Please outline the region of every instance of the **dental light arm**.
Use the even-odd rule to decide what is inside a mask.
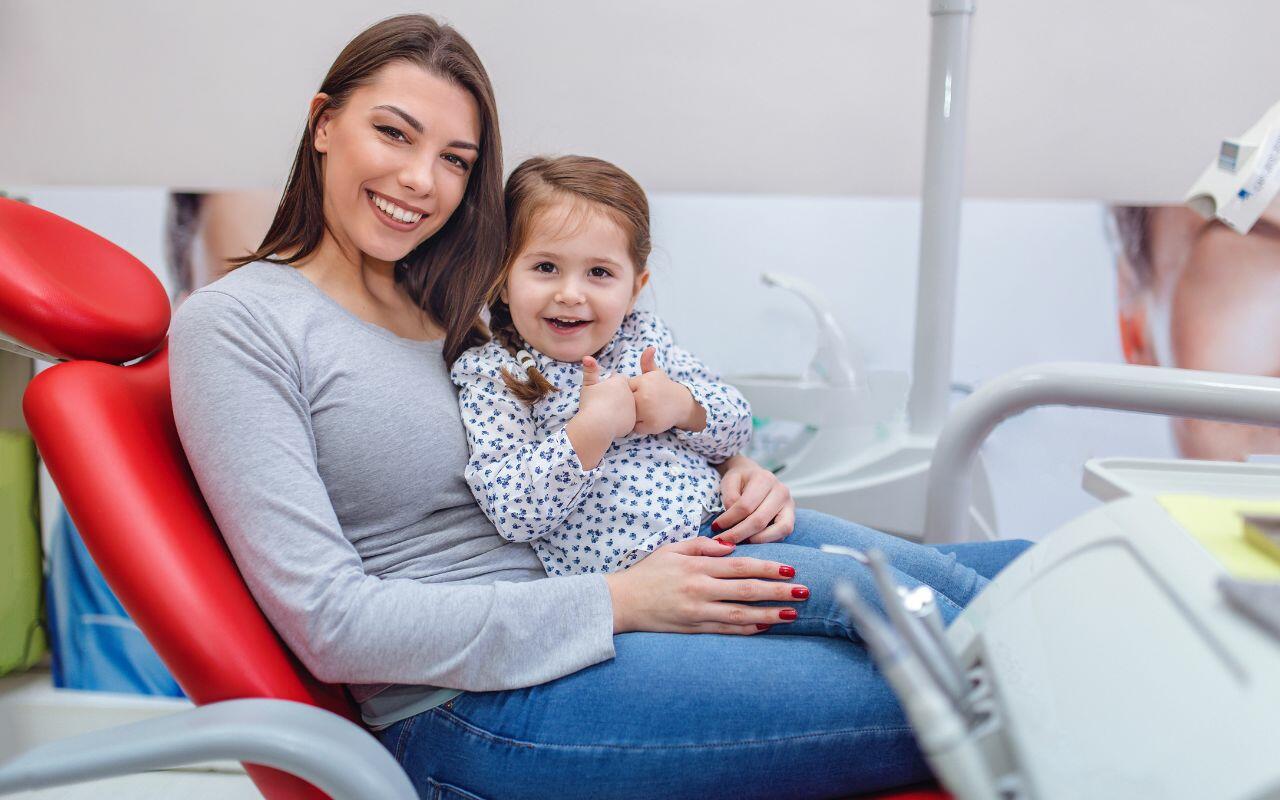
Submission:
[[[938,440],[929,471],[924,541],[932,543],[961,540],[978,449],[998,423],[1033,407],[1054,405],[1098,408],[1280,427],[1280,379],[1213,372],[1142,366],[1080,363],[1050,363],[1023,367],[995,378],[958,404]]]

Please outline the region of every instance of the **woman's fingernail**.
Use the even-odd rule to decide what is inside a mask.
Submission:
[[[718,522],[713,521],[710,526],[713,533],[719,533],[723,530]]]
[[[756,624],[756,630],[763,631],[768,629],[773,626],[767,624]]]
[[[779,568],[779,574],[783,577],[794,577],[796,573],[793,567],[784,565]]]
[[[792,588],[791,593],[792,597],[800,599],[807,599],[811,593],[807,588],[798,586]]]
[[[794,620],[798,617],[796,610],[788,608],[785,608],[779,611],[779,618],[785,620]]]
[[[716,539],[717,542],[725,546],[729,547],[733,547],[735,543],[733,541],[725,539]]]

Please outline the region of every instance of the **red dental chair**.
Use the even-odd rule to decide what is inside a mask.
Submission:
[[[0,766],[0,794],[218,759],[243,760],[251,778],[266,798],[415,798],[417,794],[390,754],[359,725],[355,707],[342,688],[317,682],[285,647],[251,597],[202,500],[179,441],[171,413],[165,336],[169,321],[169,297],[149,269],[112,243],[51,213],[0,198],[0,347],[60,363],[35,377],[24,396],[24,413],[39,450],[87,547],[119,599],[198,709],[37,747]],[[945,794],[929,791],[892,795],[899,800],[947,798]]]

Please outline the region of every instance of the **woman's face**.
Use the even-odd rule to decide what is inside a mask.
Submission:
[[[1149,230],[1153,278],[1146,290],[1121,299],[1121,322],[1128,360],[1135,363],[1250,375],[1280,376],[1280,260],[1280,228],[1275,217],[1280,207],[1272,207],[1248,235],[1242,236],[1218,223],[1207,223],[1186,207],[1170,206],[1153,209]],[[1193,419],[1174,419],[1173,430],[1180,455],[1193,459],[1242,460],[1253,454],[1280,454],[1280,429]]]
[[[355,252],[381,262],[395,263],[442,228],[462,200],[471,171],[479,155],[480,127],[478,106],[469,91],[412,63],[400,61],[383,66],[368,84],[353,91],[342,109],[326,111],[317,123],[313,146],[323,155],[324,213],[329,230],[345,252]],[[317,94],[312,107],[326,99]]]

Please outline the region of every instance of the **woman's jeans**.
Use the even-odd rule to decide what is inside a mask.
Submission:
[[[754,636],[628,633],[615,636],[616,658],[548,683],[520,690],[465,693],[449,703],[401,721],[376,734],[404,767],[423,798],[692,798],[837,797],[923,781],[930,777],[897,701],[832,596],[837,578],[851,579],[868,599],[876,598],[867,569],[847,556],[819,552],[822,542],[884,552],[904,586],[931,585],[939,595],[939,606],[948,622],[979,593],[991,577],[1031,544],[1020,540],[925,547],[820,513],[798,510],[794,534],[777,544],[739,545],[734,554],[777,561],[797,569],[792,582],[810,588],[810,599],[792,603],[799,618]]]

